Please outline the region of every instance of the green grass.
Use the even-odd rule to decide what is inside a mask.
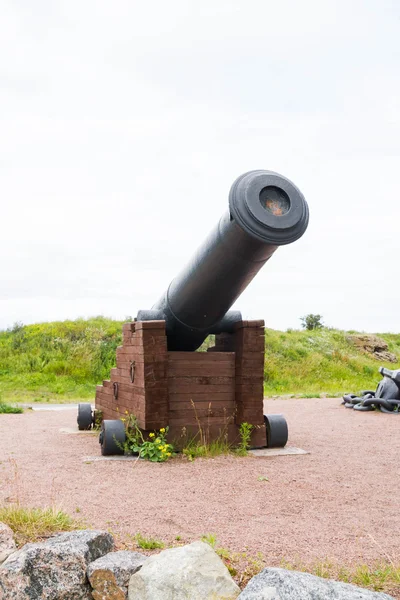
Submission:
[[[380,364],[392,369],[397,367],[391,363],[386,363],[362,352],[347,340],[348,332],[324,328],[311,331],[290,330],[283,332],[266,329],[265,342],[266,356],[264,374],[264,387],[266,396],[283,395],[300,395],[307,397],[322,395],[338,396],[348,392],[357,392],[363,389],[374,388],[381,377],[377,370]],[[389,350],[400,357],[400,334],[377,334],[388,343]]]
[[[23,413],[23,409],[19,407],[14,406],[4,403],[0,400],[0,414],[19,414]]]
[[[16,542],[18,546],[41,539],[58,532],[75,530],[82,527],[68,515],[62,511],[55,508],[26,508],[16,504],[4,507],[0,507],[0,522],[6,523],[13,531]]]
[[[137,533],[135,537],[135,540],[138,547],[146,550],[161,549],[165,547],[165,544],[161,541],[157,540],[153,538],[147,538],[143,536],[139,533]]]
[[[24,326],[16,323],[13,328],[0,332],[0,393],[6,401],[57,402],[94,398],[96,384],[109,377],[110,369],[115,366],[115,351],[117,346],[121,344],[123,322],[110,320],[103,317],[96,317],[91,319],[37,324]]]
[[[110,369],[115,366],[115,349],[121,343],[122,321],[114,321],[100,316],[91,319],[37,324],[25,326],[18,324],[6,331],[0,331],[0,395],[6,402],[63,402],[93,399],[96,384],[109,377]],[[290,330],[283,332],[266,328],[265,342],[266,356],[264,375],[266,396],[289,395],[307,397],[328,395],[339,396],[346,392],[357,392],[362,389],[374,388],[380,378],[378,367],[382,364],[390,368],[397,368],[393,364],[385,363],[363,353],[347,340],[348,332],[325,328],[317,330]],[[377,334],[387,342],[390,351],[400,357],[400,334]],[[203,345],[204,350],[210,340]]]
[[[385,592],[389,594],[394,594],[399,598],[400,590],[400,564],[393,562],[389,557],[384,560],[378,561],[373,564],[358,563],[350,567],[344,567],[332,561],[326,560],[316,562],[310,565],[306,565],[300,562],[302,561],[290,562],[283,561],[281,565],[284,568],[299,571],[307,572],[320,577],[337,580],[373,590],[377,592]]]

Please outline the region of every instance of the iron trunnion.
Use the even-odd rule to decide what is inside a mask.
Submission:
[[[199,423],[207,425],[210,437],[217,437],[224,426],[232,443],[238,440],[238,428],[243,421],[253,424],[252,447],[285,446],[288,437],[287,424],[282,415],[263,415],[264,321],[244,321],[240,312],[229,309],[279,246],[289,244],[300,238],[307,228],[309,216],[307,203],[298,188],[288,179],[272,171],[257,170],[243,174],[232,185],[229,196],[229,208],[183,270],[170,284],[167,290],[150,310],[140,310],[134,322],[125,324],[123,330],[123,346],[117,349],[117,369],[112,369],[110,379],[97,386],[95,408],[102,413],[101,446],[103,454],[121,453],[125,437],[124,424],[118,419],[122,412],[134,413],[144,434],[168,424],[170,439],[179,438],[183,426],[188,435],[197,435]],[[84,429],[91,427],[94,415],[89,419],[90,405],[80,404],[78,411],[78,427]],[[206,352],[195,352],[210,333],[215,335],[215,345]]]

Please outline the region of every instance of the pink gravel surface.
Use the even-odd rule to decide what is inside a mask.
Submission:
[[[97,436],[91,433],[77,435],[61,433],[60,428],[76,427],[76,410],[36,412],[28,411],[21,415],[0,415],[0,505],[18,501],[23,505],[36,506],[56,505],[72,515],[82,517],[91,527],[109,529],[121,539],[140,532],[172,544],[177,535],[185,542],[191,542],[208,533],[215,534],[219,545],[238,552],[262,553],[269,565],[279,564],[281,560],[301,560],[306,563],[329,558],[347,565],[353,562],[372,562],[377,559],[389,559],[399,563],[400,501],[400,417],[379,413],[356,413],[343,407],[337,399],[314,399],[266,400],[266,412],[285,414],[289,425],[289,444],[310,451],[308,455],[270,457],[266,458],[223,456],[212,459],[197,459],[192,463],[180,458],[160,465],[143,461],[127,462],[85,461],[86,456],[101,456]]]

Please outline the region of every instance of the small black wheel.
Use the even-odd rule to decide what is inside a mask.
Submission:
[[[266,428],[267,438],[267,448],[282,448],[286,445],[288,438],[288,428],[287,423],[283,415],[277,414],[271,414],[267,415],[264,415],[264,420]]]
[[[120,420],[103,420],[99,437],[99,442],[101,446],[101,452],[103,456],[116,455],[124,455],[124,445],[126,437],[124,423]]]
[[[77,418],[78,428],[80,431],[92,429],[91,428],[93,420],[91,405],[90,403],[80,403],[78,406],[78,414]]]

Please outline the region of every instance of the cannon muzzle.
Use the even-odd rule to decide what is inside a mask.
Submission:
[[[229,208],[183,270],[170,284],[167,290],[151,310],[139,310],[136,320],[165,320],[169,350],[195,351],[210,333],[231,332],[235,323],[241,320],[241,312],[228,310],[265,263],[272,255],[278,246],[292,243],[301,237],[307,228],[309,216],[308,206],[300,190],[287,178],[271,171],[257,170],[243,174],[232,185],[229,196]]]

